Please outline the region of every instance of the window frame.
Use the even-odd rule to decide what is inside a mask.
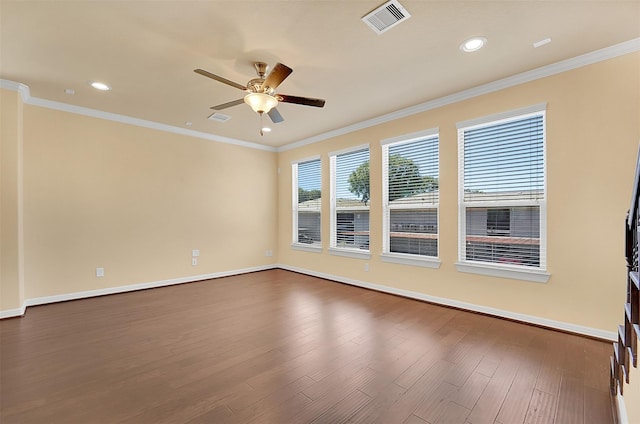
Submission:
[[[292,220],[291,249],[317,253],[322,253],[322,236],[320,241],[320,245],[300,243],[297,236],[299,231],[298,226],[298,215],[299,211],[298,206],[298,199],[299,177],[298,166],[303,163],[318,161],[320,162],[320,181],[322,187],[322,164],[321,155],[311,157],[297,160],[291,162],[292,199]],[[322,202],[317,210],[320,215],[320,234],[322,234]]]
[[[341,256],[362,259],[370,259],[371,255],[371,249],[370,245],[368,250],[348,247],[339,247],[337,244],[337,214],[339,210],[345,210],[336,207],[336,191],[337,187],[336,176],[336,164],[337,156],[357,152],[363,150],[368,150],[369,154],[369,165],[371,171],[371,158],[370,143],[360,145],[328,153],[330,172],[330,237],[328,250],[331,255]],[[354,207],[349,208],[356,213],[360,210],[369,212],[369,243],[371,232],[371,220],[370,212],[371,198],[368,206]]]
[[[547,166],[546,102],[527,107],[469,120],[457,123],[458,140],[458,260],[455,264],[457,271],[536,282],[545,283],[550,279],[550,274],[547,270]],[[497,201],[489,200],[484,201],[464,202],[464,141],[465,131],[504,123],[534,116],[542,116],[543,195],[541,199],[535,200],[501,200]],[[539,267],[532,267],[520,265],[475,261],[466,260],[466,222],[467,208],[509,208],[518,206],[539,208],[540,241],[539,248]]]
[[[438,127],[416,132],[382,140],[380,142],[382,150],[382,208],[383,212],[382,227],[382,236],[383,246],[381,256],[382,261],[392,263],[419,266],[430,268],[439,268],[441,264],[439,257],[440,249],[440,221],[439,192],[437,202],[427,204],[396,206],[391,206],[388,201],[389,189],[389,173],[388,175],[389,147],[394,146],[413,143],[436,137],[438,140],[438,156],[437,160],[439,169],[440,140]],[[407,253],[391,252],[390,222],[391,210],[402,210],[406,211],[413,209],[436,209],[437,229],[437,256],[430,256]]]

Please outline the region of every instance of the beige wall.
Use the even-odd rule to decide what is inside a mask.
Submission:
[[[204,140],[40,107],[24,105],[25,265],[26,290],[25,297],[29,299],[257,267],[274,263],[277,257],[265,257],[265,251],[277,248],[277,224],[276,153]],[[200,249],[199,265],[191,266],[191,249]],[[95,277],[96,267],[105,268],[105,278]]]
[[[279,181],[279,261],[286,266],[443,298],[613,333],[622,319],[625,290],[625,273],[623,245],[623,221],[629,205],[636,154],[640,137],[640,53],[634,53],[457,103],[341,136],[322,142],[282,152],[278,158],[282,171]],[[457,122],[541,103],[547,102],[548,237],[548,269],[551,275],[549,282],[545,284],[456,272],[454,264],[457,260]],[[432,269],[382,262],[379,255],[382,247],[381,222],[381,140],[435,127],[440,129],[440,269]],[[329,194],[329,169],[327,153],[363,143],[371,144],[371,226],[369,272],[364,271],[365,260],[333,256],[327,253],[329,238],[329,215],[328,194],[323,197],[323,254],[291,250],[291,161],[317,155],[322,156],[323,192]]]
[[[24,277],[22,244],[23,240],[22,211],[22,167],[23,129],[23,105],[19,93],[0,89],[0,312],[21,309],[24,299]]]

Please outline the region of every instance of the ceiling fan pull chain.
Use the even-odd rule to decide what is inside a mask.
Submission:
[[[260,136],[262,136],[264,135],[263,130],[263,112],[261,112],[259,113],[260,119],[260,132],[259,130]]]

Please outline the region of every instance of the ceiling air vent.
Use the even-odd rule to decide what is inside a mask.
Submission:
[[[363,17],[362,19],[372,30],[378,34],[381,34],[393,27],[409,18],[411,16],[403,6],[396,0],[390,0]]]
[[[210,120],[218,122],[222,122],[222,123],[227,121],[232,118],[230,116],[215,112],[207,118]]]

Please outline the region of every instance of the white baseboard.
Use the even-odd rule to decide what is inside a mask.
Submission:
[[[260,266],[207,274],[196,275],[152,282],[112,287],[101,289],[78,292],[57,295],[26,299],[21,308],[0,311],[0,319],[15,317],[24,315],[27,307],[93,297],[161,287],[204,280],[213,279],[235,275],[267,270],[278,267],[275,265]]]
[[[617,333],[548,319],[459,301],[391,287],[348,278],[344,277],[281,264],[268,265],[178,278],[152,282],[129,285],[79,292],[27,299],[21,308],[0,311],[0,319],[20,316],[24,315],[26,307],[79,299],[160,287],[242,274],[278,268],[330,280],[387,293],[443,305],[491,315],[564,331],[612,341],[617,340]]]
[[[600,339],[613,341],[617,340],[617,333],[569,323],[498,309],[425,294],[372,283],[352,279],[330,274],[299,268],[281,264],[277,264],[278,268],[352,285],[387,293],[425,301],[433,303],[491,315],[568,332],[584,335]]]
[[[21,308],[20,308],[5,310],[0,311],[0,319],[10,318],[15,317],[23,316],[27,307],[24,303]]]
[[[629,424],[629,421],[626,409],[624,398],[617,389],[616,394],[614,399],[616,408],[617,416],[617,424]]]

